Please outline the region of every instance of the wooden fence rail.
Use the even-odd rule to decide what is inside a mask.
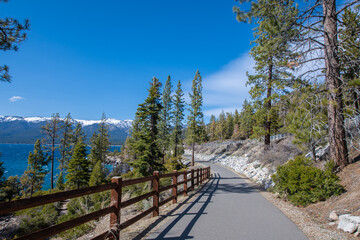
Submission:
[[[106,191],[111,189],[111,202],[110,206],[74,219],[39,230],[15,239],[24,239],[28,240],[35,239],[45,239],[57,234],[106,215],[110,213],[110,231],[104,232],[92,240],[108,239],[120,239],[120,231],[133,224],[151,213],[154,216],[159,216],[159,208],[170,201],[177,204],[177,197],[182,194],[187,197],[188,192],[204,182],[206,179],[210,178],[210,167],[205,168],[187,170],[180,172],[174,171],[173,173],[161,174],[154,172],[152,176],[134,179],[124,180],[120,177],[113,177],[111,183],[97,186],[55,193],[7,202],[0,202],[0,215],[6,214],[21,210],[83,196]],[[122,223],[121,222],[121,209],[151,197],[153,198],[153,206],[134,217]],[[125,201],[121,200],[122,191],[123,187],[129,186],[150,181],[152,181],[152,191]],[[172,178],[172,184],[160,188],[160,178]],[[172,193],[169,198],[165,199],[160,202],[160,193],[172,189]],[[183,186],[183,190],[179,192],[177,186]],[[178,176],[183,176],[183,181],[178,181]],[[188,182],[190,182],[190,186],[188,188]]]

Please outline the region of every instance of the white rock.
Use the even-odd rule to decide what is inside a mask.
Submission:
[[[343,230],[346,232],[351,233],[351,234],[355,232],[357,229],[358,227],[359,226],[353,223],[348,223]]]
[[[329,222],[328,224],[329,226],[333,226],[337,224],[334,222]]]
[[[343,230],[344,230],[347,225],[348,224],[350,223],[349,219],[347,217],[351,215],[349,214],[343,214],[345,215],[340,215],[339,218],[339,222],[337,228]]]
[[[333,221],[335,221],[339,219],[339,217],[337,213],[335,212],[337,211],[332,211],[329,216],[329,219]]]
[[[360,224],[360,216],[349,216],[348,218],[352,223],[356,224]]]

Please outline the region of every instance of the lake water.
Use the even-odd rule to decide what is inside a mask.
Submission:
[[[0,161],[4,162],[3,166],[5,167],[5,177],[18,175],[19,177],[23,174],[27,167],[27,161],[29,152],[34,150],[34,144],[0,144],[0,150],[1,154]],[[59,168],[58,170],[59,163],[56,159],[60,158],[60,154],[58,150],[55,151],[54,174],[54,179],[59,172]],[[43,189],[49,189],[51,184],[50,183],[50,177],[51,179],[50,172],[46,175]],[[111,146],[110,151],[114,151],[116,149],[120,151],[121,146]],[[51,171],[51,162],[47,167],[48,170]],[[88,154],[90,151],[88,147],[88,149]],[[112,166],[107,166],[110,168]]]

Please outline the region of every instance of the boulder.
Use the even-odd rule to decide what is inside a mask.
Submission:
[[[338,213],[337,215],[336,211],[332,211],[329,216],[329,219],[332,221],[337,221],[339,218]]]
[[[352,234],[353,233],[357,230],[358,227],[359,226],[353,223],[349,223],[345,226],[344,231]]]

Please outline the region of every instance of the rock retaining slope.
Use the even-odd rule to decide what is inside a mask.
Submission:
[[[266,189],[272,185],[271,175],[275,173],[275,169],[270,169],[262,164],[258,161],[250,162],[248,157],[246,155],[242,156],[229,156],[224,154],[222,155],[209,154],[211,155],[203,154],[195,154],[195,159],[202,161],[210,161],[232,169],[233,170],[251,179],[262,186]],[[185,150],[185,155],[191,155],[191,152],[189,150]]]

